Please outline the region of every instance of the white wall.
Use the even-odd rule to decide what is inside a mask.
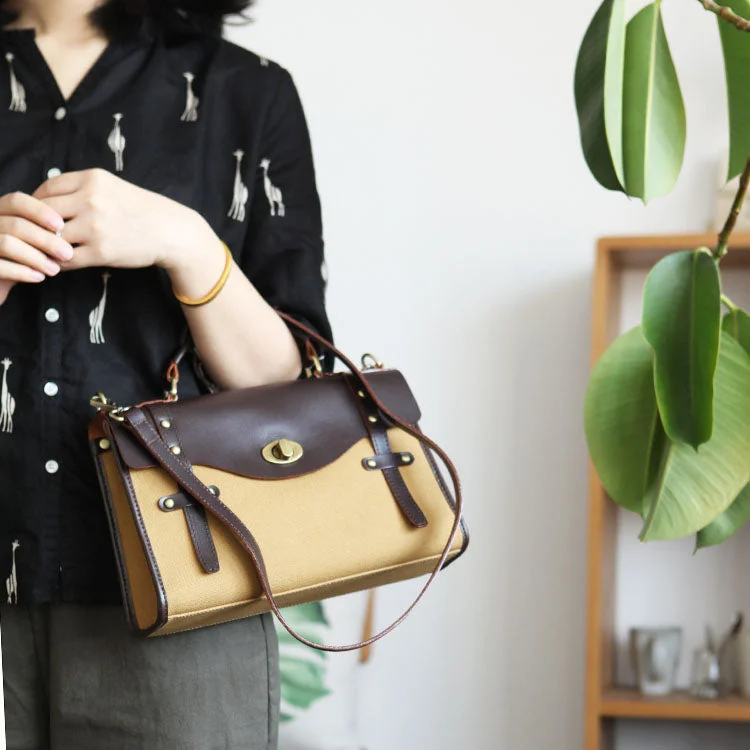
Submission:
[[[465,559],[447,571],[425,603],[402,628],[376,647],[361,712],[368,750],[577,750],[582,744],[585,582],[586,458],[580,414],[588,367],[590,282],[595,237],[602,234],[705,230],[713,209],[716,158],[726,141],[720,55],[713,21],[696,2],[666,3],[664,9],[686,96],[689,123],[687,164],[676,192],[648,207],[603,190],[590,178],[579,150],[572,91],[574,55],[597,1],[516,3],[432,0],[260,0],[255,25],[232,33],[235,39],[289,67],[301,90],[312,132],[324,209],[330,273],[329,310],[340,346],[355,354],[369,348],[406,373],[422,404],[424,428],[445,444],[463,472],[473,544]],[[413,587],[404,584],[380,597],[382,621],[408,599]],[[642,736],[635,726],[623,746],[649,748]]]

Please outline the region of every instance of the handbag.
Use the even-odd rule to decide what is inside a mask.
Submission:
[[[469,538],[462,516],[463,496],[457,471],[445,452],[419,429],[420,411],[404,376],[365,354],[362,371],[332,344],[295,319],[277,310],[304,346],[309,361],[304,377],[294,381],[213,393],[183,400],[178,399],[179,367],[187,348],[183,346],[165,374],[171,386],[161,399],[129,407],[118,406],[100,392],[90,400],[99,412],[89,425],[89,444],[95,461],[113,544],[127,619],[134,632],[151,638],[273,611],[290,634],[307,645],[327,651],[345,651],[369,645],[399,625],[416,606],[441,569],[465,552]],[[363,642],[340,646],[318,644],[292,630],[280,609],[424,575],[430,574],[413,603],[393,624]],[[317,351],[329,352],[345,365],[347,372],[323,373]],[[439,455],[451,478],[455,495],[451,494],[434,457]]]

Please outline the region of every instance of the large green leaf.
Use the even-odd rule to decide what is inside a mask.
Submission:
[[[283,677],[281,685],[281,696],[284,703],[296,708],[307,709],[317,700],[329,694],[324,682],[325,670],[325,665],[306,660],[287,657],[284,653],[279,656],[281,673]]]
[[[326,663],[327,653],[309,648],[292,637],[279,623],[275,621],[279,644],[280,654],[281,692],[282,702],[281,721],[291,721],[302,711],[308,709],[313,702],[327,695],[329,691],[325,686]],[[330,627],[321,601],[283,609],[283,613],[286,620],[301,636],[314,641],[325,641],[324,634]]]
[[[683,99],[664,29],[660,9],[660,0],[656,1],[641,10],[627,25],[623,95],[623,153],[626,193],[631,196],[640,198],[645,202],[670,192],[676,181],[682,165],[686,136],[686,121]]]
[[[711,438],[713,421],[714,375],[716,367],[721,319],[720,283],[717,265],[707,248],[670,254],[653,267],[644,286],[643,313],[643,334],[654,351],[655,387],[661,419],[669,439],[687,443],[696,448]]]
[[[668,442],[663,454],[658,479],[649,487],[645,500],[648,511],[641,537],[643,541],[673,539],[693,534],[704,528],[728,508],[748,482],[750,475],[750,358],[738,343],[726,333],[722,333],[715,377],[714,400],[714,422],[712,438],[696,451],[684,443]]]
[[[612,190],[623,190],[624,178],[622,151],[622,113],[625,36],[625,0],[603,0],[586,33],[580,48],[575,71],[575,97],[584,156],[593,175],[602,186]]]
[[[599,360],[592,373],[586,395],[584,411],[585,432],[590,455],[602,483],[611,498],[625,508],[642,515],[644,511],[643,500],[648,486],[653,479],[660,459],[665,438],[659,419],[653,381],[652,352],[642,335],[641,328],[637,327],[617,338]]]
[[[723,52],[727,89],[729,121],[729,159],[727,179],[729,180],[741,173],[750,154],[750,85],[748,85],[748,72],[750,68],[750,34],[737,29],[730,23],[717,18]],[[719,0],[719,4],[730,8],[744,18],[750,19],[750,0],[732,0],[728,2]]]
[[[700,549],[721,544],[742,528],[750,518],[750,485],[746,485],[728,509],[697,534],[696,551]],[[736,308],[727,313],[722,322],[722,329],[740,343],[746,353],[750,354],[750,317],[743,310]]]
[[[722,323],[722,329],[738,341],[750,356],[750,316],[743,310],[738,308],[727,313],[724,317]]]
[[[697,533],[696,550],[720,544],[727,540],[743,527],[750,519],[750,485],[746,485],[728,509],[721,514],[707,526]]]

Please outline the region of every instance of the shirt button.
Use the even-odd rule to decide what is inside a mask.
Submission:
[[[57,384],[53,382],[47,382],[44,386],[44,392],[47,396],[52,397],[56,396],[59,392],[59,388]]]
[[[60,317],[59,311],[54,308],[48,308],[45,312],[45,319],[49,322],[53,323],[58,321]]]
[[[45,469],[49,474],[53,474],[57,473],[59,469],[59,465],[57,461],[53,460],[48,460],[45,464]]]
[[[66,117],[67,111],[65,107],[61,106],[55,111],[54,116],[56,120],[60,121],[64,119]]]
[[[56,167],[54,167],[49,169],[47,173],[47,177],[50,178],[56,177],[61,175],[62,173],[60,169]]]

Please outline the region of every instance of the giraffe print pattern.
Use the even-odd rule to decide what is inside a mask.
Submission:
[[[102,273],[103,287],[102,295],[98,304],[89,314],[90,334],[90,341],[94,344],[101,344],[105,343],[103,331],[103,322],[107,300],[108,286],[108,280],[112,277],[109,272]]]
[[[192,86],[194,79],[194,74],[191,72],[186,72],[183,74],[186,81],[186,105],[180,120],[186,122],[195,122],[198,118],[198,109],[199,99],[195,95]]]
[[[17,604],[18,598],[18,585],[16,565],[16,550],[21,547],[19,540],[14,540],[12,544],[12,566],[10,575],[6,580],[7,604]]]
[[[284,206],[282,191],[272,183],[268,173],[271,163],[269,159],[263,159],[260,165],[264,173],[264,183],[265,191],[270,207],[270,212],[271,216],[285,217],[285,206]]]
[[[120,122],[123,116],[121,112],[113,115],[115,123],[113,129],[110,133],[107,142],[110,149],[115,154],[115,168],[117,172],[122,172],[124,168],[124,152],[126,144],[126,140],[121,130]]]
[[[239,222],[244,222],[246,211],[245,207],[249,197],[249,192],[247,186],[242,182],[241,173],[241,165],[244,155],[244,151],[238,149],[234,153],[236,161],[236,168],[233,192],[233,199],[228,214],[229,217]]]
[[[13,396],[10,394],[7,383],[7,374],[12,362],[9,358],[5,357],[1,362],[3,369],[2,384],[0,388],[0,432],[13,433],[13,416],[16,405]]]
[[[12,52],[6,52],[5,57],[8,64],[10,80],[11,100],[9,110],[16,112],[26,112],[27,108],[26,101],[25,87],[18,81],[13,64],[15,58]]]

